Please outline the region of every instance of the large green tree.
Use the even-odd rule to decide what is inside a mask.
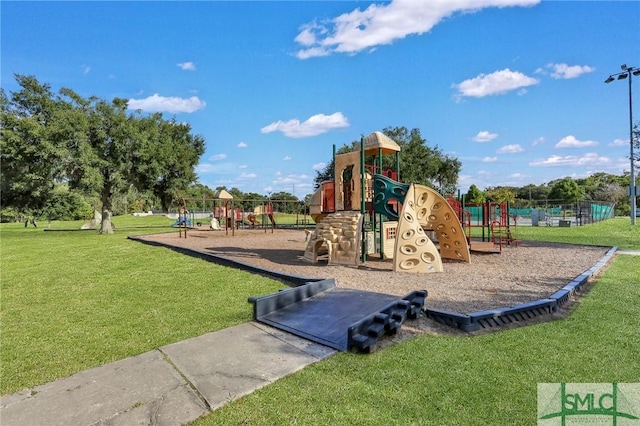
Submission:
[[[403,182],[423,184],[434,188],[444,193],[450,193],[455,192],[459,173],[462,165],[458,159],[444,154],[438,146],[430,147],[427,140],[422,137],[419,129],[415,128],[409,131],[406,127],[386,127],[382,132],[398,143],[401,149],[400,158],[400,177]]]
[[[24,210],[42,208],[51,199],[55,181],[68,182],[70,189],[79,189],[85,192],[98,194],[102,207],[101,233],[112,233],[111,219],[114,197],[119,194],[126,194],[133,187],[141,191],[151,190],[162,200],[163,206],[181,188],[185,188],[196,179],[194,168],[204,150],[204,138],[190,134],[190,125],[170,120],[164,120],[160,114],[144,116],[139,112],[129,113],[126,100],[117,98],[111,101],[93,97],[85,99],[65,87],[55,96],[48,84],[40,84],[34,77],[17,75],[16,79],[21,89],[8,97],[2,94],[2,205],[18,206]]]
[[[197,178],[194,169],[204,151],[204,140],[201,136],[192,134],[190,125],[186,123],[179,123],[174,118],[165,121],[160,114],[155,114],[139,120],[140,129],[139,146],[132,163],[133,179],[137,179],[140,186],[150,188],[159,200],[163,211],[167,211],[174,202]]]
[[[434,188],[442,192],[449,193],[455,192],[461,165],[459,159],[444,154],[437,146],[431,148],[422,136],[419,129],[414,129],[410,131],[405,127],[387,127],[381,131],[399,144],[401,149],[400,156],[400,178],[402,182],[423,184]],[[324,180],[333,180],[334,168],[333,158],[323,169],[318,171],[314,180],[316,187]],[[337,155],[359,149],[360,141],[354,141],[349,145],[345,145],[337,150]],[[386,155],[383,159],[383,168],[395,168],[395,157]]]
[[[548,199],[553,200],[561,200],[567,202],[574,202],[583,199],[585,194],[584,188],[578,185],[576,181],[569,177],[568,177],[551,182],[551,190],[548,196]]]
[[[63,118],[69,111],[69,105],[53,93],[49,85],[39,83],[34,77],[17,75],[16,80],[22,89],[8,95],[2,90],[0,94],[0,204],[3,208],[12,207],[24,214],[40,214],[43,208],[48,205],[54,195],[55,181],[61,179],[64,174],[63,167],[68,158],[66,147],[56,143],[56,135],[62,132],[65,125]]]
[[[508,186],[497,186],[495,187],[490,187],[485,190],[485,194],[486,200],[496,203],[510,202],[511,203],[515,201],[516,196],[515,192],[516,188]]]
[[[483,192],[479,190],[479,189],[475,184],[471,184],[467,193],[465,197],[465,202],[472,203],[483,203],[485,200],[485,196]]]

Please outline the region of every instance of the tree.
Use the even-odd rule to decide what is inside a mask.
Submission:
[[[382,132],[387,136],[397,142],[401,149],[400,156],[400,177],[403,182],[423,184],[435,188],[442,192],[455,192],[461,164],[458,159],[443,154],[437,146],[433,148],[429,147],[426,140],[422,138],[419,128],[410,131],[405,127],[386,127]],[[318,171],[314,180],[317,189],[322,181],[334,179],[334,163],[332,158],[323,170]],[[353,141],[350,146],[345,145],[335,153],[339,154],[353,151],[360,148],[360,141]],[[383,169],[395,169],[395,160],[393,156],[388,155],[383,158]]]
[[[516,197],[515,192],[515,188],[506,186],[499,186],[497,187],[490,187],[485,190],[485,194],[486,200],[496,203],[510,202],[510,203],[514,202]]]
[[[198,135],[192,135],[189,123],[179,123],[174,119],[164,121],[159,113],[141,120],[142,132],[140,151],[132,164],[134,175],[142,181],[142,187],[150,187],[156,197],[160,200],[163,211],[168,211],[173,202],[179,196],[179,192],[188,188],[191,183],[197,179],[194,169],[204,151],[204,138]]]
[[[290,193],[285,191],[275,193],[271,194],[271,199],[277,201],[285,201],[285,203],[280,203],[276,204],[279,212],[293,214],[299,211],[298,198],[294,195]]]
[[[428,142],[422,138],[419,128],[410,131],[405,127],[397,127],[393,128],[387,127],[382,132],[398,143],[401,149],[400,158],[400,174],[402,182],[423,184],[445,192],[454,192],[456,187],[461,164],[456,158],[445,155],[437,146],[432,148],[428,146]]]
[[[614,202],[619,201],[606,192],[613,190],[613,194],[618,192],[614,187],[619,186],[625,193],[630,179],[623,176],[619,176],[602,172],[598,172],[584,179],[577,179],[576,183],[584,189],[585,194],[585,198],[598,201],[610,201]]]
[[[43,208],[42,215],[48,220],[76,220],[87,219],[93,216],[93,211],[92,207],[80,193],[76,191],[71,191],[66,183],[62,184],[56,184],[52,196],[47,205]]]
[[[16,75],[16,79],[21,89],[8,97],[2,89],[0,93],[0,160],[2,164],[0,176],[0,203],[2,207],[11,206],[25,214],[38,214],[49,202],[54,194],[54,183],[63,176],[62,166],[66,157],[66,149],[55,142],[56,128],[61,126],[63,116],[68,110],[68,106],[59,98],[54,96],[49,85],[39,83],[35,77]]]
[[[516,190],[516,198],[520,200],[534,201],[539,200],[546,200],[550,189],[547,185],[539,185],[529,184]]]
[[[473,185],[470,185],[469,189],[465,197],[465,202],[472,203],[482,203],[485,201],[485,197],[482,191],[480,191],[476,185],[472,184]]]
[[[548,199],[553,200],[560,200],[568,202],[574,202],[583,199],[585,194],[584,189],[578,185],[578,183],[569,177],[567,177],[562,179],[554,181],[553,185],[549,194]]]
[[[102,206],[102,222],[99,233],[110,233],[114,196],[127,193],[132,187],[140,191],[152,190],[166,204],[179,189],[185,188],[197,178],[193,169],[204,151],[203,137],[190,135],[190,125],[164,120],[160,114],[141,116],[139,112],[127,113],[127,100],[116,98],[110,102],[96,97],[85,99],[69,89],[63,88],[55,96],[47,84],[40,84],[35,78],[16,75],[21,90],[12,94],[10,99],[2,93],[2,205],[19,206],[24,209],[42,209],[52,197],[55,182],[67,182],[70,190],[82,190],[85,194],[98,193]]]
[[[440,190],[440,192],[447,194],[454,194],[457,188],[457,184],[459,173],[463,164],[456,158],[441,154],[441,158],[433,181],[437,184],[436,188]]]

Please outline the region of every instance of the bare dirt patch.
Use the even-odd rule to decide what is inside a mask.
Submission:
[[[359,289],[403,296],[415,290],[427,289],[428,295],[425,307],[464,313],[517,305],[548,297],[597,263],[609,249],[605,247],[583,246],[552,243],[530,242],[520,242],[517,247],[504,248],[501,254],[471,254],[471,264],[444,260],[444,273],[415,274],[392,271],[392,261],[372,260],[358,266],[337,266],[324,263],[310,264],[302,259],[306,245],[304,230],[238,230],[234,236],[223,231],[193,230],[188,232],[188,238],[180,238],[177,232],[143,236],[139,238],[171,246],[188,248],[237,260],[264,268],[314,278],[334,278],[339,287]]]

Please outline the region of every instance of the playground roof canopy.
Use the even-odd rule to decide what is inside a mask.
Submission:
[[[377,155],[381,148],[383,154],[389,154],[402,151],[401,150],[400,146],[393,140],[384,134],[378,131],[375,131],[369,135],[364,138],[364,148],[366,154],[372,154]]]
[[[215,198],[223,200],[231,200],[234,198],[233,197],[230,193],[223,189],[221,189],[215,194]]]

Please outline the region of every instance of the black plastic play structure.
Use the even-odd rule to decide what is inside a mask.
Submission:
[[[268,295],[250,298],[249,302],[254,303],[254,320],[264,323],[307,339],[341,351],[355,350],[368,353],[375,350],[378,340],[385,335],[397,333],[406,319],[417,319],[427,296],[427,290],[415,291],[401,298],[392,295],[358,290],[337,288],[333,278],[314,282]]]

